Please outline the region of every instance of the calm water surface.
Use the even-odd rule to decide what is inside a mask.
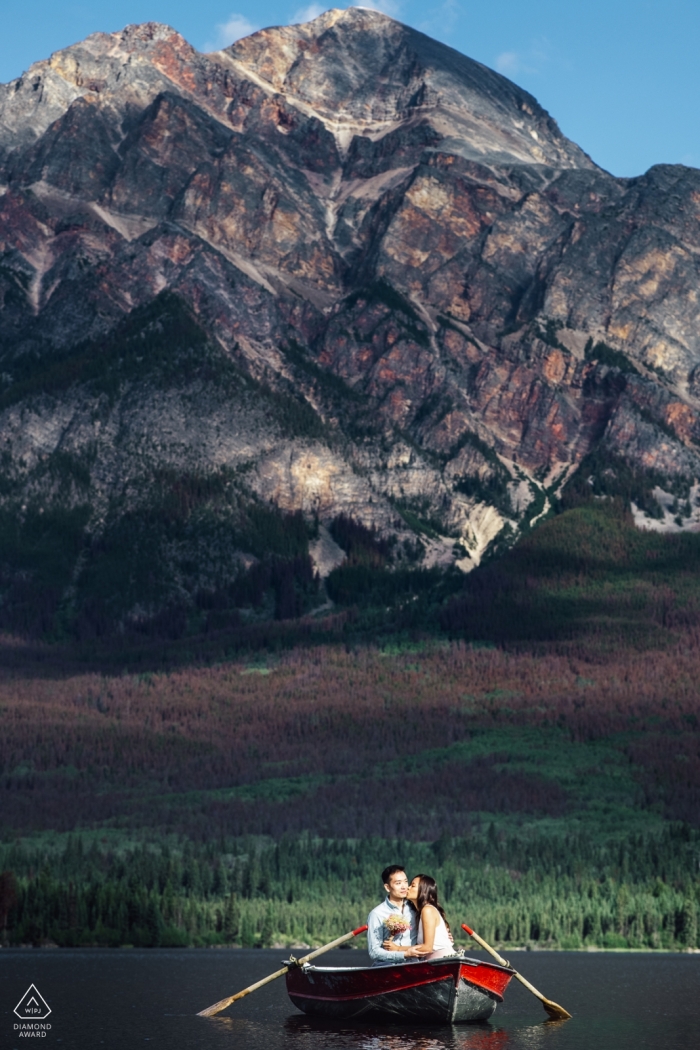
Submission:
[[[28,951],[0,950],[0,1047],[21,1050],[29,1043],[14,1031],[14,1006],[33,982],[53,1011],[47,1021],[53,1026],[40,1043],[49,1050],[131,1050],[314,1050],[641,1050],[695,1050],[700,1047],[700,955],[680,955],[552,953],[513,953],[511,961],[545,994],[574,1014],[572,1021],[548,1023],[542,1006],[514,980],[490,1023],[456,1028],[399,1028],[310,1022],[287,999],[283,978],[231,1007],[222,1017],[196,1018],[196,1012],[278,968],[284,951],[242,950],[81,950]],[[338,951],[327,954],[328,965],[365,965],[365,953]]]

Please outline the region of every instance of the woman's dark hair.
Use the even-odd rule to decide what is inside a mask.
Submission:
[[[422,911],[425,905],[432,905],[439,913],[443,919],[449,933],[450,929],[444,910],[438,901],[438,892],[436,880],[429,875],[421,874],[414,877],[419,879],[418,897],[414,905],[419,915]]]

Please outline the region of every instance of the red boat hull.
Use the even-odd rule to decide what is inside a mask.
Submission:
[[[511,969],[478,960],[462,958],[365,968],[328,968],[308,966],[292,968],[286,975],[287,991],[294,1005],[306,1014],[333,1019],[357,1019],[388,1022],[413,1022],[439,1024],[458,1024],[486,1020],[494,1011],[513,975]]]

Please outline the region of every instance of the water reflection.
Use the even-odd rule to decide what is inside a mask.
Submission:
[[[361,1024],[332,1024],[303,1017],[292,1016],[286,1020],[285,1029],[290,1036],[305,1037],[307,1043],[311,1035],[323,1036],[323,1047],[341,1046],[358,1050],[505,1050],[509,1045],[509,1037],[506,1031],[488,1024],[434,1029],[416,1028],[396,1030],[385,1027],[368,1027]]]
[[[516,1050],[542,1050],[562,1046],[559,1034],[572,1021],[547,1019],[533,1025],[497,1024],[490,1022],[454,1027],[427,1028],[415,1027],[409,1029],[364,1025],[360,1022],[332,1022],[300,1015],[292,1015],[287,1018],[284,1026],[286,1047],[290,1050],[298,1046],[323,1048],[321,1050]]]
[[[390,1036],[379,1034],[360,1040],[357,1045],[362,1050],[504,1050],[508,1043],[508,1034],[502,1030],[490,1031],[453,1029],[443,1035],[432,1035],[404,1033],[399,1036]]]
[[[489,1023],[454,1027],[385,1027],[369,1023],[321,1022],[294,1011],[281,985],[269,985],[234,1006],[226,1014],[204,1019],[195,1015],[203,1006],[273,970],[280,960],[276,952],[245,950],[227,952],[161,951],[106,952],[70,950],[41,953],[1,949],[0,954],[0,1046],[22,1050],[12,1039],[10,1010],[31,983],[35,983],[52,1007],[53,1035],[56,1050],[132,1050],[141,1046],[150,1050],[678,1050],[700,1046],[700,956],[588,955],[584,953],[532,953],[527,972],[536,985],[547,988],[576,1015],[571,1021],[548,1021],[538,1003],[523,989],[513,987]],[[338,952],[334,964],[345,965],[345,953]]]
[[[536,1025],[507,1024],[495,1026],[492,1022],[465,1026],[432,1028],[419,1027],[405,1028],[311,1019],[302,1015],[290,1015],[281,1024],[271,1016],[263,1020],[226,1016],[197,1021],[197,1030],[208,1029],[207,1045],[212,1050],[234,1047],[250,1050],[551,1050],[564,1046],[557,1038],[552,1044],[550,1037],[567,1022],[544,1021]]]
[[[238,1046],[265,1046],[263,1040],[269,1032],[269,1022],[256,1021],[248,1018],[216,1015],[206,1019],[206,1023],[212,1030],[221,1034],[225,1033],[229,1036],[235,1036]]]
[[[521,1027],[517,1029],[518,1046],[526,1050],[538,1050],[549,1043],[557,1031],[571,1023],[571,1019],[547,1019],[535,1025]]]

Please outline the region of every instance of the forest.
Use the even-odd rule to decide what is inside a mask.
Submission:
[[[87,850],[80,836],[69,836],[61,848],[48,852],[16,845],[5,848],[0,856],[7,867],[0,877],[0,928],[10,944],[177,946],[239,945],[245,947],[292,947],[326,942],[361,923],[380,898],[379,873],[388,856],[398,859],[413,874],[426,869],[437,877],[457,943],[467,943],[459,928],[465,919],[490,942],[520,947],[689,949],[698,945],[697,865],[700,860],[700,833],[675,825],[659,835],[631,834],[605,846],[587,834],[571,833],[558,838],[506,834],[491,824],[467,838],[455,839],[445,835],[431,844],[382,839],[332,840],[283,836],[275,843],[251,837],[179,849],[166,844],[110,849],[94,840]]]
[[[62,643],[5,634],[0,640],[0,941],[13,944],[266,945],[317,944],[359,924],[381,893],[377,873],[390,861],[436,875],[452,926],[466,922],[499,944],[518,946],[696,949],[700,877],[700,729],[696,688],[700,672],[700,536],[639,533],[620,503],[588,500],[557,513],[513,548],[456,584],[438,580],[406,592],[390,607],[352,602],[352,572],[381,572],[387,549],[347,520],[333,526],[352,551],[335,607],[329,614],[224,626],[180,639],[145,635]]]

